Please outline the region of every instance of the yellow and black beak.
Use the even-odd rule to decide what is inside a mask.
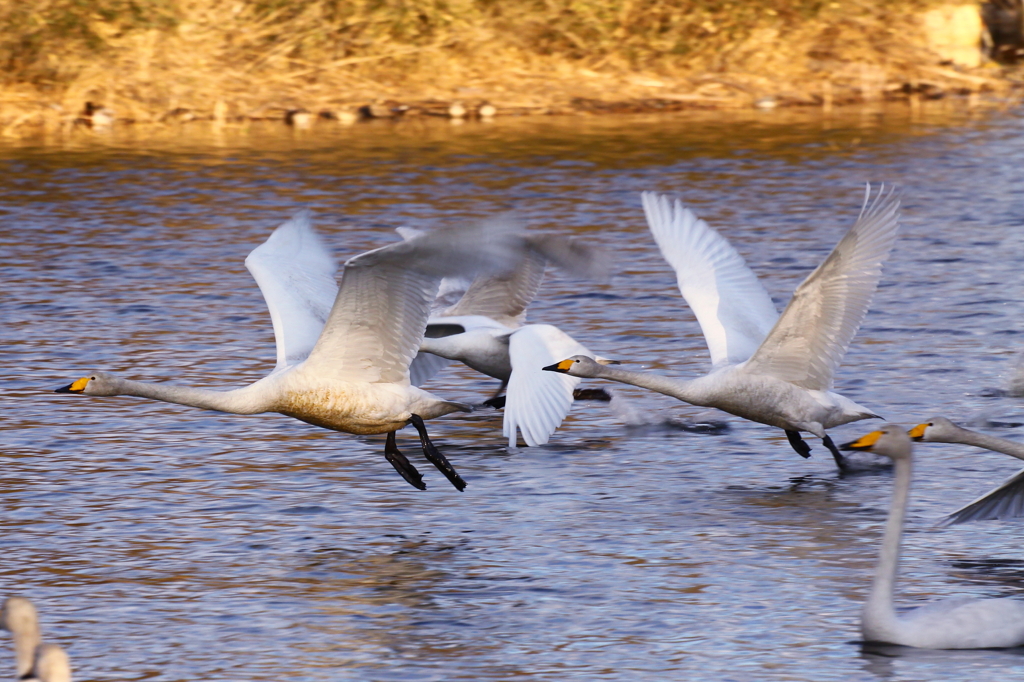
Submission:
[[[882,430],[869,433],[857,440],[840,446],[840,450],[870,450],[877,442],[883,434]]]
[[[908,436],[915,441],[921,441],[923,438],[926,430],[929,425],[928,423],[922,423],[914,427],[908,432]]]
[[[57,389],[53,392],[60,393],[80,393],[84,392],[85,388],[88,383],[89,379],[88,377],[83,377],[68,385]]]
[[[559,362],[542,368],[542,370],[563,373],[567,373],[573,364],[573,360],[567,359]]]

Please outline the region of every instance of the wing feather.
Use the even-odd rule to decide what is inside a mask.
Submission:
[[[973,521],[1021,518],[1024,514],[1024,470],[1007,479],[999,486],[943,518],[936,526],[942,527]]]
[[[899,225],[899,198],[892,189],[886,194],[883,186],[872,202],[868,185],[860,217],[827,258],[798,286],[784,312],[747,365],[750,372],[774,376],[810,390],[831,389],[833,376],[866,314],[881,276],[882,264],[891,252]]]
[[[664,258],[675,270],[680,291],[697,318],[709,349],[713,366],[741,363],[751,357],[776,322],[778,314],[766,290],[729,242],[678,201],[673,204],[667,197],[646,191],[641,196],[647,222]]]
[[[536,296],[543,281],[546,261],[541,255],[531,251],[516,269],[506,275],[482,276],[476,278],[455,305],[440,313],[441,316],[453,316],[476,315],[489,317],[506,326],[514,328],[522,326],[526,316],[526,310]]]
[[[515,447],[518,429],[528,446],[545,444],[567,415],[573,402],[573,392],[580,382],[580,378],[559,373],[543,371],[543,367],[573,355],[594,356],[587,348],[557,328],[549,325],[527,325],[511,334],[509,345],[510,360],[513,369],[507,389],[503,429],[504,435],[509,438],[509,447]]]
[[[307,365],[335,380],[409,384],[409,366],[419,347],[440,281],[444,276],[477,276],[480,272],[506,272],[525,251],[522,238],[511,231],[511,225],[503,221],[491,221],[484,224],[436,231],[361,254],[346,262],[340,288],[326,324],[307,360]]]
[[[260,288],[271,316],[276,341],[277,355],[277,370],[303,361],[313,348],[329,315],[338,290],[335,278],[337,264],[312,227],[309,211],[301,211],[276,229],[266,241],[251,252],[245,260],[245,264]]]

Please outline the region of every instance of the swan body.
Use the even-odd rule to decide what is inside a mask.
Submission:
[[[68,656],[59,645],[42,643],[37,612],[31,601],[23,597],[10,597],[4,600],[0,613],[0,628],[11,633],[14,641],[16,665],[16,679],[28,682],[71,682],[71,669]]]
[[[237,414],[278,412],[324,428],[363,435],[387,433],[386,457],[412,486],[424,489],[419,473],[397,449],[393,432],[411,423],[417,428],[425,454],[460,491],[466,484],[430,442],[422,421],[472,407],[440,398],[410,384],[409,366],[420,342],[440,280],[449,273],[474,275],[482,271],[499,271],[524,253],[523,241],[503,222],[422,235],[356,256],[346,263],[340,287],[334,283],[335,264],[311,226],[308,213],[300,213],[279,228],[245,260],[269,307],[277,344],[277,363],[272,374],[246,387],[225,391],[131,381],[97,371],[57,391],[97,396],[129,395]]]
[[[532,253],[509,273],[479,276],[471,282],[454,304],[434,311],[410,370],[413,384],[418,386],[428,380],[450,361],[460,362],[477,371],[500,380],[501,384],[495,398],[507,387],[502,433],[509,439],[509,447],[515,447],[520,433],[528,446],[544,445],[569,413],[580,379],[546,374],[542,367],[568,354],[582,354],[606,363],[611,361],[597,356],[566,333],[551,325],[525,324],[526,310],[540,288],[548,262],[583,276],[599,276],[608,268],[602,254],[569,241],[550,237],[531,237]],[[419,233],[415,229],[403,228],[398,232],[406,239]],[[445,282],[441,285],[449,298],[457,285]]]
[[[853,421],[878,417],[872,411],[831,390],[834,373],[863,319],[881,275],[881,265],[892,249],[898,227],[898,198],[881,192],[871,201],[869,186],[860,217],[823,263],[800,284],[780,317],[765,289],[727,241],[679,203],[650,192],[642,195],[646,219],[664,257],[675,270],[680,290],[697,318],[711,354],[711,373],[689,381],[601,366],[577,356],[544,368],[578,377],[603,378],[647,388],[695,405],[717,408],[743,418],[784,429],[796,452],[809,457],[810,449],[798,434],[805,431],[822,439],[841,468],[846,465],[825,430]]]
[[[995,488],[940,520],[938,526],[947,526],[972,521],[1017,518],[1024,517],[1024,469]],[[1005,454],[1024,460],[1024,444],[980,433],[961,427],[943,417],[934,417],[912,428],[908,435],[915,441],[970,445]]]
[[[868,599],[862,610],[861,629],[864,640],[933,649],[1009,648],[1024,645],[1024,602],[1008,598],[979,600],[960,598],[939,601],[899,614],[895,610],[894,597],[903,527],[908,504],[913,464],[913,443],[903,428],[888,423],[880,429],[842,447],[846,449],[870,451],[892,458],[895,470],[894,490],[878,563]]]

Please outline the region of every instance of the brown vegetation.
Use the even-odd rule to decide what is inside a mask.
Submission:
[[[1003,91],[1010,82],[1001,70],[944,67],[923,33],[921,14],[938,3],[927,0],[825,2],[818,0],[525,0],[519,3],[496,0],[0,0],[0,130],[10,135],[37,125],[68,125],[89,102],[112,108],[119,119],[139,122],[278,117],[301,110],[347,117],[359,111],[387,116],[397,112],[447,114],[453,101],[463,103],[470,116],[485,102],[494,105],[500,113],[667,109],[788,104],[830,104],[917,93],[929,97],[953,91]]]

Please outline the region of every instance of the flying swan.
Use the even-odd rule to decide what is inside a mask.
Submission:
[[[802,430],[821,438],[840,468],[845,469],[844,459],[825,430],[829,428],[878,415],[847,398],[831,391],[834,373],[865,316],[881,275],[881,265],[892,249],[899,223],[899,200],[893,191],[880,191],[872,201],[868,185],[859,218],[823,263],[800,284],[780,317],[766,290],[731,244],[677,200],[673,205],[667,197],[648,192],[641,195],[648,224],[665,260],[675,269],[680,290],[698,320],[710,352],[713,367],[707,375],[690,381],[603,366],[579,354],[543,369],[579,377],[609,379],[653,390],[694,405],[717,408],[740,417],[783,429],[795,452],[809,458],[811,449],[799,434]]]
[[[572,354],[585,355],[602,364],[618,363],[596,355],[569,335],[552,325],[525,324],[526,310],[537,294],[549,262],[579,277],[601,278],[606,276],[608,264],[604,254],[577,242],[554,237],[529,237],[531,251],[510,273],[477,276],[453,305],[435,311],[429,319],[420,350],[411,367],[412,383],[419,386],[445,365],[436,358],[458,361],[477,371],[500,380],[502,384],[488,404],[504,408],[503,433],[511,447],[516,447],[518,431],[529,447],[545,444],[567,415],[577,394],[580,378],[542,372],[544,366]],[[404,236],[416,233],[403,227],[399,232]],[[507,386],[507,394],[502,398],[498,397]],[[605,392],[598,399],[611,399]]]
[[[932,649],[1008,648],[1024,645],[1024,602],[1007,598],[978,600],[967,598],[946,599],[897,614],[894,605],[894,596],[903,527],[907,507],[913,467],[913,443],[903,428],[893,424],[888,424],[858,440],[841,446],[846,450],[865,450],[892,458],[895,469],[893,495],[878,562],[868,599],[862,610],[861,631],[865,640]]]
[[[950,514],[938,522],[939,527],[974,521],[1003,519],[1024,517],[1024,469],[994,489]],[[1009,440],[983,434],[960,427],[944,417],[935,417],[910,429],[909,436],[915,441],[970,445],[1009,455],[1024,460],[1024,444]]]
[[[362,435],[387,433],[385,457],[408,483],[421,490],[426,487],[419,472],[397,448],[394,432],[410,423],[416,428],[425,457],[461,492],[467,484],[429,438],[423,421],[472,407],[466,404],[444,400],[409,384],[409,365],[418,348],[440,280],[447,275],[473,276],[483,271],[502,271],[523,255],[522,237],[513,233],[509,223],[494,221],[473,227],[449,228],[366,252],[346,261],[339,289],[334,280],[336,265],[312,228],[308,212],[301,212],[275,230],[265,243],[250,252],[245,264],[261,289],[272,319],[277,348],[277,365],[270,375],[246,387],[225,391],[131,381],[97,371],[56,391],[97,396],[130,395],[236,414],[276,412],[328,429]]]

